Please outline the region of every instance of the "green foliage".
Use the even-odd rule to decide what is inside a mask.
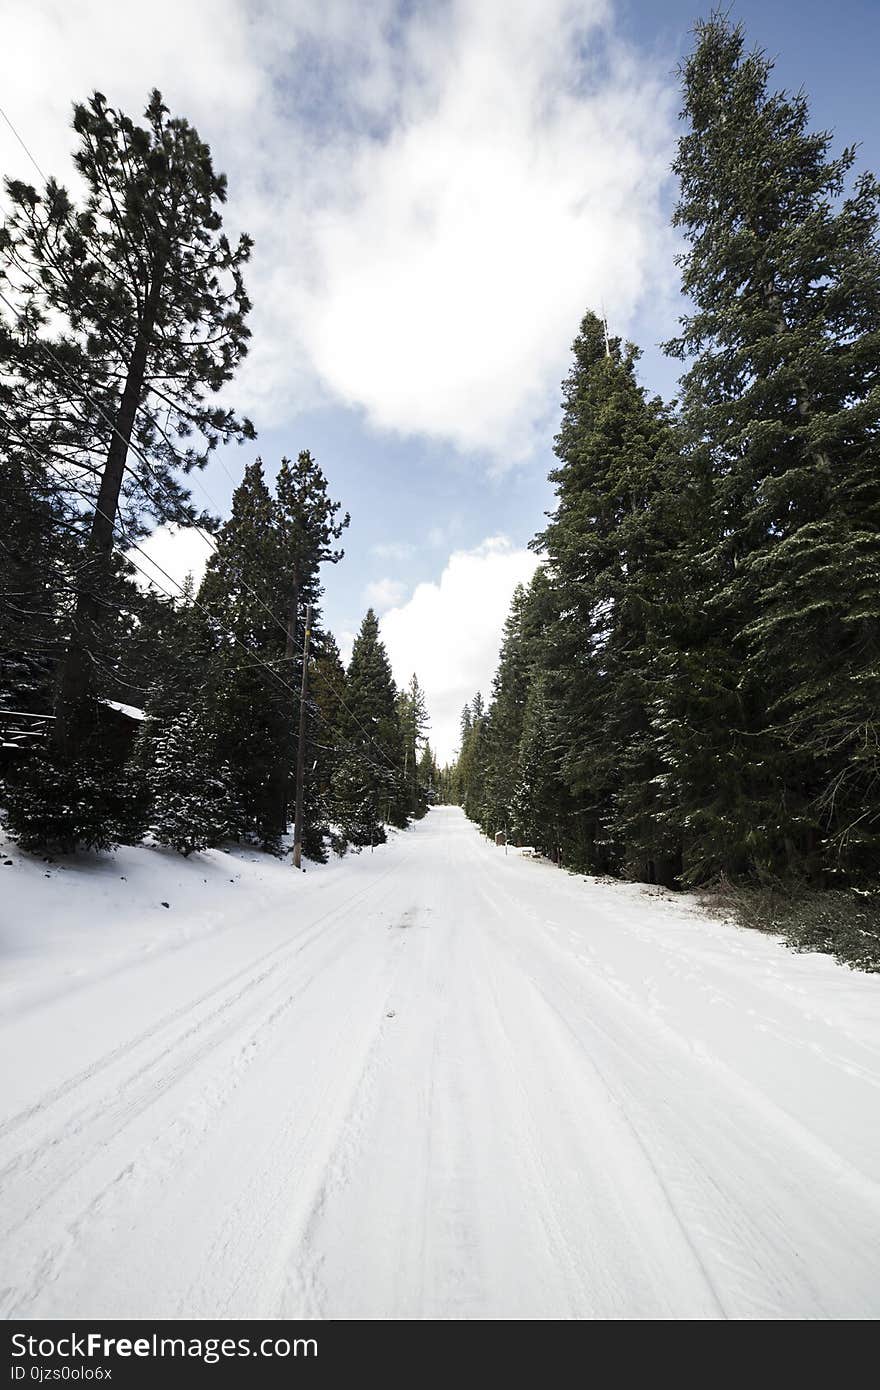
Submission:
[[[510,804],[511,825],[516,838],[533,846],[549,857],[556,858],[561,851],[565,832],[563,827],[568,805],[559,770],[559,731],[557,719],[547,693],[547,677],[539,675],[530,684],[524,712],[518,750],[517,778]]]
[[[4,795],[8,827],[25,850],[47,849],[69,854],[80,848],[109,850],[121,843],[138,843],[146,828],[147,809],[141,789],[123,775],[119,759],[108,759],[93,745],[84,747],[79,756],[69,758],[52,745],[45,745],[33,752],[13,769],[5,782]]]
[[[276,480],[273,516],[278,548],[278,574],[283,576],[290,593],[292,625],[296,629],[304,604],[309,603],[316,609],[322,593],[319,578],[320,566],[327,563],[337,565],[345,553],[334,546],[351,521],[348,512],[338,519],[341,506],[327,495],[327,479],[309,451],[301,451],[294,463],[283,457]]]
[[[297,697],[294,672],[284,670],[285,634],[283,615],[285,604],[277,568],[277,540],[273,526],[273,500],[263,474],[259,458],[245,469],[244,479],[233,495],[231,517],[221,528],[197,598],[214,645],[206,672],[205,713],[215,737],[219,760],[229,768],[234,795],[243,815],[243,832],[267,848],[276,850],[286,825],[286,788],[295,755],[294,737]]]
[[[487,740],[487,722],[481,693],[477,692],[471,705],[464,708],[461,719],[462,739],[455,775],[456,798],[463,807],[467,815],[482,824],[486,810],[486,767],[488,747]]]
[[[313,660],[319,689],[308,721],[306,759],[310,769],[305,806],[304,844],[307,855],[321,860],[328,815],[326,799],[331,773],[323,748],[332,736],[338,712],[327,707],[328,682],[339,685],[339,665],[336,645],[322,633],[320,622],[320,565],[339,562],[343,551],[333,548],[348,523],[348,515],[337,521],[339,506],[328,497],[326,478],[310,454],[304,450],[294,463],[283,459],[273,494],[267,486],[260,458],[246,468],[243,481],[234,494],[230,519],[221,527],[198,597],[203,625],[213,645],[207,671],[207,714],[216,733],[220,759],[230,770],[236,800],[244,817],[245,832],[268,848],[277,848],[290,820],[293,797],[302,648],[302,624],[306,602],[312,605]]]
[[[122,677],[120,688],[137,696],[126,701],[145,708],[154,719],[166,722],[192,705],[193,695],[203,687],[214,649],[215,642],[205,615],[196,603],[192,576],[188,576],[178,597],[170,599],[151,590],[140,594],[131,628],[125,635],[119,664]]]
[[[209,400],[230,378],[247,350],[249,302],[241,278],[251,247],[246,236],[234,248],[222,231],[221,207],[226,197],[225,177],[214,172],[209,149],[185,119],[170,116],[158,92],[151,93],[142,126],[109,105],[100,93],[74,108],[75,164],[84,195],[79,203],[53,178],[41,193],[19,180],[5,182],[11,211],[0,231],[0,282],[7,308],[0,336],[0,451],[11,454],[26,445],[55,472],[60,496],[74,496],[87,507],[80,533],[82,582],[78,583],[57,683],[53,740],[69,759],[94,723],[94,704],[101,696],[100,666],[107,649],[105,622],[113,597],[116,567],[111,557],[120,532],[130,540],[147,531],[149,519],[193,520],[195,513],[179,475],[204,464],[219,442],[254,436],[251,424]]]
[[[709,782],[727,790],[727,804],[706,824],[701,778],[685,780],[685,814],[704,819],[696,877],[725,861],[733,870],[808,877],[816,882],[876,873],[880,864],[880,728],[880,591],[875,580],[880,566],[880,403],[875,376],[880,324],[879,186],[871,174],[853,175],[854,149],[831,159],[828,133],[809,133],[807,97],[768,90],[771,64],[761,52],[746,53],[742,30],[718,16],[697,27],[697,46],[682,70],[687,125],[675,166],[682,185],[675,218],[690,244],[682,259],[683,289],[695,305],[671,351],[696,355],[682,382],[683,427],[691,446],[708,450],[712,544],[704,591],[724,660],[715,662],[712,697],[726,717],[703,742]],[[699,695],[689,714],[699,716]]]
[[[150,829],[158,842],[172,847],[185,856],[221,842],[238,832],[237,812],[229,768],[219,761],[216,740],[207,727],[202,711],[196,709],[180,713],[165,726],[157,729],[149,722],[145,733],[147,770],[145,779],[152,807]]]
[[[880,893],[875,889],[832,889],[819,893],[803,885],[794,885],[790,882],[763,885],[723,883],[702,894],[701,902],[716,915],[732,919],[739,925],[780,936],[793,948],[802,952],[819,952],[829,954],[852,968],[877,973],[880,969]]]
[[[668,660],[678,620],[675,570],[682,515],[695,483],[682,459],[670,414],[658,399],[648,399],[636,378],[637,349],[606,338],[603,322],[587,313],[574,344],[574,364],[563,388],[563,418],[555,449],[560,463],[551,475],[558,502],[535,546],[547,557],[543,579],[543,639],[536,658],[549,677],[546,688],[556,707],[557,753],[561,783],[575,800],[580,832],[568,850],[579,865],[601,872],[614,871],[651,879],[670,877],[677,843],[664,790],[671,769],[663,756],[660,735]]]
[[[3,469],[3,503],[0,525],[0,707],[44,713],[51,712],[56,664],[63,647],[63,625],[72,590],[67,579],[76,548],[70,527],[74,524],[54,491],[50,477],[37,461],[17,452],[6,460]]]
[[[18,388],[10,391],[9,429],[24,423],[38,450],[43,442],[60,455],[83,487],[93,490],[96,459],[108,455],[119,405],[119,381],[127,381],[137,358],[138,413],[131,438],[149,458],[176,504],[187,500],[174,478],[174,470],[201,466],[219,442],[254,434],[251,425],[207,400],[227,382],[247,351],[249,303],[241,277],[252,246],[246,235],[233,246],[222,230],[221,208],[226,198],[226,177],[214,171],[209,148],[185,119],[170,116],[158,92],[152,92],[140,126],[96,92],[89,101],[75,106],[73,126],[79,141],[73,158],[85,194],[79,206],[63,186],[51,178],[42,193],[19,181],[5,181],[11,212],[0,232],[0,277],[4,293],[15,301],[17,332],[5,339],[7,380],[15,373]],[[125,522],[134,527],[143,508],[161,518],[174,515],[139,460],[130,461],[141,487],[126,494]],[[57,338],[44,339],[48,324],[60,324]]]
[[[440,792],[441,773],[429,743],[426,738],[418,763],[417,780],[421,809],[418,814],[423,815],[430,805],[434,804],[439,798]]]
[[[397,694],[397,716],[403,750],[403,780],[407,814],[419,819],[426,813],[428,802],[428,790],[432,769],[430,762],[424,767],[422,763],[423,752],[428,751],[426,736],[429,722],[424,694],[414,673],[407,688]]]
[[[346,682],[345,705],[340,714],[340,734],[345,747],[345,767],[336,791],[346,805],[353,805],[352,797],[365,808],[358,816],[376,826],[385,822],[400,827],[407,825],[408,797],[404,771],[405,748],[400,723],[396,689],[387,652],[379,634],[378,620],[372,608],[367,611],[353,646]]]
[[[609,337],[597,315],[586,314],[576,341],[556,447],[556,507],[535,543],[544,560],[529,591],[514,595],[488,711],[464,710],[460,756],[449,777],[450,792],[489,833],[504,828],[545,850],[559,845],[569,865],[667,883],[785,884],[802,906],[805,888],[876,882],[880,868],[880,405],[876,369],[880,327],[879,186],[870,174],[855,175],[853,149],[832,159],[830,136],[808,132],[807,98],[769,90],[771,65],[760,52],[746,53],[741,30],[719,15],[697,26],[696,47],[682,68],[685,128],[675,166],[682,187],[675,220],[684,232],[683,287],[692,307],[669,350],[687,362],[677,413],[647,397],[636,378],[637,350]],[[877,944],[855,889],[814,899],[808,928],[786,927],[790,938],[865,964]]]

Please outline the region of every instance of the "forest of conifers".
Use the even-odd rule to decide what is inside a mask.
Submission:
[[[25,849],[61,852],[139,842],[147,833],[185,854],[237,837],[277,852],[293,818],[297,765],[304,780],[299,843],[312,860],[385,839],[385,828],[424,814],[436,775],[427,740],[424,698],[416,676],[398,692],[373,610],[364,617],[347,670],[321,616],[321,567],[343,559],[337,544],[349,522],[308,450],[281,462],[272,491],[259,458],[247,464],[225,523],[195,511],[185,479],[223,444],[254,439],[254,426],[210,399],[230,380],[248,348],[250,304],[242,281],[251,243],[245,235],[233,246],[221,228],[226,179],[214,172],[209,150],[185,119],[173,117],[154,91],[141,127],[98,94],[75,108],[76,170],[87,194],[80,205],[52,178],[40,192],[22,181],[5,181],[12,212],[0,229],[0,457],[4,476],[0,530],[0,775],[6,824]],[[210,555],[201,586],[176,582],[139,544],[158,522],[197,528]],[[308,640],[308,689],[302,702],[303,653]],[[302,758],[298,759],[300,704],[305,709]]]
[[[831,135],[811,132],[806,97],[773,90],[771,62],[746,46],[742,32],[717,15],[696,30],[696,45],[681,69],[684,126],[674,166],[680,190],[673,219],[685,242],[679,265],[687,313],[665,351],[685,363],[678,401],[667,404],[647,393],[637,377],[638,349],[607,335],[601,318],[588,311],[575,341],[555,450],[555,508],[532,543],[542,560],[530,587],[514,596],[489,703],[479,697],[462,714],[462,751],[453,775],[454,794],[487,833],[505,832],[578,869],[674,885],[748,881],[820,888],[877,885],[880,859],[880,266],[877,181],[855,170],[855,149],[833,155]]]
[[[0,678],[4,735],[3,796],[9,827],[26,848],[107,847],[152,833],[186,853],[236,834],[276,847],[289,824],[306,611],[311,608],[305,852],[374,842],[439,796],[456,801],[491,835],[502,830],[577,869],[681,886],[733,881],[871,890],[880,870],[880,186],[830,134],[811,132],[807,97],[773,90],[771,63],[723,16],[697,25],[694,49],[682,66],[682,132],[674,165],[685,315],[665,350],[684,364],[678,400],[664,404],[638,381],[638,349],[611,336],[595,311],[581,318],[556,441],[555,506],[533,543],[542,561],[529,588],[515,592],[491,694],[464,710],[459,761],[439,774],[425,739],[425,706],[417,680],[398,693],[373,612],[367,613],[347,671],[320,617],[321,567],[342,558],[337,545],[348,521],[308,451],[281,465],[273,493],[258,460],[249,462],[223,526],[196,511],[185,481],[221,444],[254,439],[253,424],[215,401],[248,350],[247,236],[232,244],[221,228],[226,184],[196,132],[153,95],[141,126],[96,96],[75,110],[81,204],[50,178],[42,189],[7,180],[13,211],[0,231],[0,454],[3,470]],[[201,588],[138,587],[139,541],[160,521],[200,527],[212,552]],[[134,734],[125,721],[130,707],[146,713]]]

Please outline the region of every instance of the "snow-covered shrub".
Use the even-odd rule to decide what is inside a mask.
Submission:
[[[87,751],[69,758],[49,745],[35,751],[7,777],[4,791],[8,826],[24,849],[50,849],[69,854],[78,848],[109,849],[121,843],[138,843],[145,832],[145,804],[116,761],[103,759]]]
[[[144,736],[152,742],[152,758],[144,773],[152,804],[150,827],[158,842],[171,846],[185,856],[220,842],[235,833],[237,819],[229,769],[216,763],[215,744],[198,711],[184,711],[159,733],[149,729]]]

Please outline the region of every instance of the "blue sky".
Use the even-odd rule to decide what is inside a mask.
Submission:
[[[215,0],[155,0],[149,30],[106,0],[59,8],[48,0],[10,0],[0,65],[5,105],[44,168],[69,178],[68,105],[96,86],[133,111],[153,84],[198,125],[230,179],[228,226],[253,231],[254,351],[228,398],[256,420],[259,450],[270,474],[282,456],[309,447],[352,519],[343,563],[326,573],[325,619],[346,645],[370,600],[378,606],[398,677],[415,667],[425,681],[441,753],[452,753],[457,709],[478,684],[486,689],[511,588],[535,563],[525,549],[552,500],[547,477],[568,349],[584,308],[605,305],[612,327],[644,347],[643,378],[651,388],[673,396],[678,369],[656,346],[674,331],[678,302],[668,215],[676,193],[667,169],[677,129],[675,71],[699,8],[679,0],[530,0],[359,5],[353,0]],[[777,57],[777,84],[808,89],[815,126],[834,129],[838,145],[861,141],[860,163],[880,169],[880,118],[875,97],[880,8],[877,3],[741,0],[730,8],[752,40]],[[211,465],[194,494],[223,513],[251,446]],[[179,574],[200,561],[197,538],[158,536],[155,553]],[[19,148],[0,130],[3,172],[26,174]]]

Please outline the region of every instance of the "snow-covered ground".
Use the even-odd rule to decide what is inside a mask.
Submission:
[[[624,885],[588,883],[485,843],[457,809],[443,808],[384,848],[299,876],[287,866],[247,852],[181,858],[155,849],[128,850],[78,867],[0,861],[4,1122],[1,1128],[0,1310],[13,1317],[860,1318],[880,1315],[880,977],[853,974],[824,956],[796,956],[770,938],[705,919],[691,902]]]

